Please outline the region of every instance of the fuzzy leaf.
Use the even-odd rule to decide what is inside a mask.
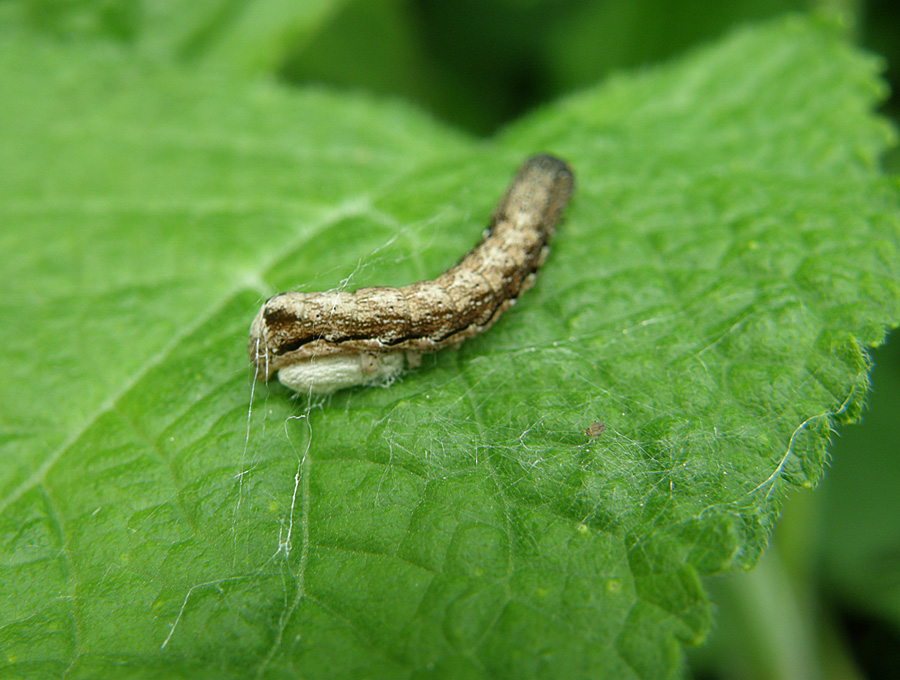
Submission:
[[[882,91],[873,60],[852,50],[829,24],[797,18],[746,31],[661,69],[619,78],[548,107],[487,143],[456,134],[403,105],[312,89],[295,91],[143,62],[111,48],[7,36],[0,44],[0,205],[3,302],[0,306],[0,458],[0,667],[7,677],[374,678],[665,678],[679,675],[682,644],[701,640],[711,615],[697,576],[755,562],[789,485],[812,485],[820,477],[832,424],[857,417],[868,385],[865,346],[879,343],[900,309],[897,187],[877,169],[890,132],[870,111]],[[392,387],[349,390],[308,408],[277,385],[251,393],[245,349],[247,327],[261,300],[279,290],[402,284],[436,275],[474,244],[518,162],[536,151],[556,152],[576,169],[577,193],[537,283],[491,331],[457,350],[440,352]],[[606,429],[591,439],[581,431],[596,420]]]

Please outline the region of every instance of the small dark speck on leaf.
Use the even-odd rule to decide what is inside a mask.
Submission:
[[[597,437],[604,432],[606,428],[605,423],[597,421],[592,423],[581,431],[587,437],[592,440]]]

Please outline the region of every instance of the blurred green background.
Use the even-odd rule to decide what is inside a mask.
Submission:
[[[485,137],[534,107],[623,70],[647,68],[746,24],[798,10],[838,13],[854,42],[884,58],[885,77],[894,93],[900,91],[900,3],[896,0],[631,0],[624,2],[589,0],[302,0],[303,23],[280,32],[281,43],[261,49],[260,64],[239,64],[244,71],[269,73],[296,87],[312,85],[356,89],[410,101],[458,129]],[[715,628],[706,645],[690,654],[688,674],[699,680],[899,679],[900,675],[900,495],[896,490],[900,473],[900,332],[887,344],[873,353],[872,394],[862,424],[836,431],[830,467],[819,489],[793,493],[768,551],[754,572],[722,575],[707,582],[717,612]],[[222,8],[217,20],[182,30],[158,31],[169,10],[183,20],[186,10],[172,10],[166,0],[33,0],[24,3],[26,23],[62,37],[87,35],[168,53],[188,63],[222,59],[208,39],[239,5],[233,2],[197,2],[195,14],[207,13],[211,5]],[[900,98],[895,93],[884,102],[882,114],[900,123]],[[889,173],[900,176],[900,153],[896,148],[884,162]]]

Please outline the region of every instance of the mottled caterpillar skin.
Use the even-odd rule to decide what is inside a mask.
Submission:
[[[457,345],[489,328],[534,281],[535,274],[548,254],[548,243],[574,188],[573,173],[566,163],[547,154],[525,160],[493,212],[491,221],[480,242],[455,265],[436,278],[402,287],[365,287],[352,292],[282,293],[267,300],[251,324],[248,352],[258,379],[267,380],[277,371],[280,381],[299,391],[326,393],[349,386],[388,380],[403,370],[403,357],[411,366],[417,364],[421,354]]]

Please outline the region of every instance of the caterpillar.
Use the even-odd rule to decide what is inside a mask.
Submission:
[[[434,279],[399,287],[363,287],[352,292],[330,291],[313,293],[285,292],[271,297],[262,306],[251,324],[248,351],[256,379],[267,382],[276,372],[281,383],[298,392],[323,395],[354,385],[388,384],[407,367],[415,368],[424,354],[455,346],[487,329],[531,286],[549,251],[548,244],[574,188],[574,174],[566,163],[550,155],[538,155],[523,162],[495,209],[480,242],[455,265]]]

